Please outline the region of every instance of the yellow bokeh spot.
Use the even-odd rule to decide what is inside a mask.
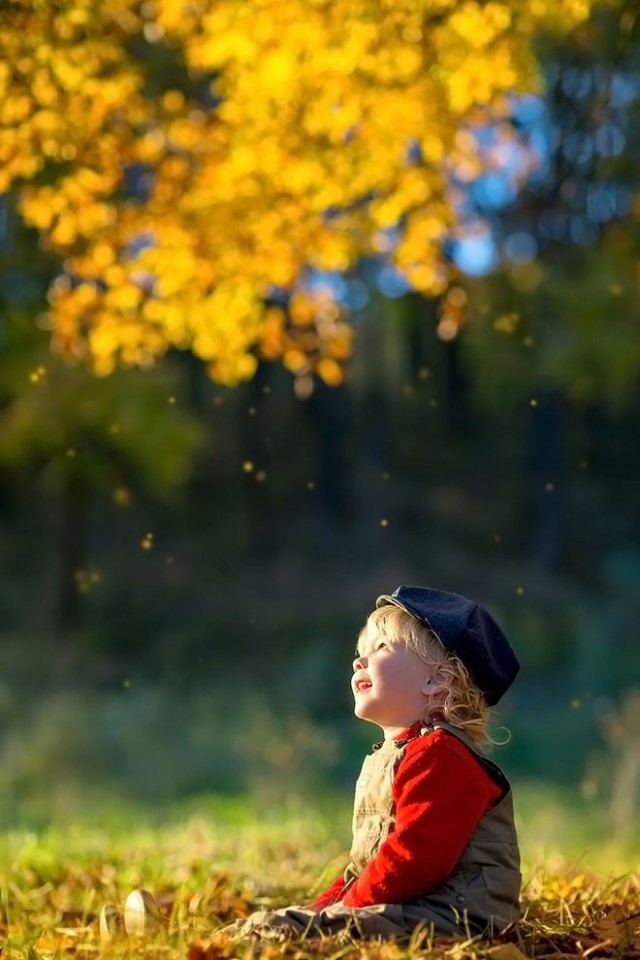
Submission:
[[[317,370],[318,374],[324,382],[331,386],[337,386],[344,380],[343,371],[339,364],[333,360],[328,358],[324,358],[318,361]]]
[[[301,400],[308,400],[312,395],[315,388],[313,377],[307,374],[303,376],[296,376],[294,383],[294,392],[297,398]]]
[[[91,257],[96,266],[99,270],[103,270],[112,264],[115,259],[115,253],[112,247],[108,244],[104,242],[98,242],[93,248],[91,252]]]
[[[163,96],[161,102],[164,109],[172,113],[176,113],[183,109],[185,104],[184,94],[178,90],[168,90]]]
[[[459,329],[458,323],[453,319],[445,317],[439,321],[437,328],[437,334],[440,339],[445,342],[453,340],[457,336]]]
[[[83,593],[87,593],[102,581],[102,576],[98,569],[93,566],[88,568],[82,568],[75,570],[73,575],[76,586],[79,592]]]
[[[446,300],[452,306],[459,308],[463,307],[467,303],[468,297],[466,291],[460,287],[452,287],[447,293]]]
[[[283,357],[283,362],[286,368],[296,374],[300,375],[309,371],[309,362],[304,353],[299,350],[292,350],[294,349],[286,351]]]
[[[511,334],[516,330],[520,320],[520,315],[515,312],[507,314],[504,314],[496,318],[493,325],[495,330],[507,334]]]
[[[509,280],[513,288],[517,291],[523,293],[531,293],[537,289],[544,277],[544,267],[537,260],[525,263],[518,263],[510,265],[509,274]]]
[[[123,486],[118,486],[113,492],[112,498],[114,503],[119,507],[128,508],[132,503],[132,495],[129,489]]]
[[[42,382],[46,377],[47,370],[44,366],[40,365],[29,373],[28,378],[31,383],[36,384],[42,383]]]

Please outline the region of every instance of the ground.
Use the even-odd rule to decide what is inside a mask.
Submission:
[[[295,801],[284,808],[255,802],[211,800],[171,814],[150,814],[146,821],[111,813],[47,828],[5,830],[0,839],[0,929],[3,960],[33,960],[69,957],[94,958],[100,954],[98,915],[104,902],[122,903],[129,890],[142,885],[156,894],[168,928],[146,941],[120,943],[112,949],[115,957],[162,957],[168,960],[223,960],[228,957],[304,960],[311,957],[377,960],[492,958],[496,960],[640,959],[640,871],[636,853],[630,848],[591,845],[578,860],[575,853],[535,849],[535,828],[525,847],[523,921],[494,942],[443,938],[420,944],[339,944],[332,940],[302,944],[236,944],[216,938],[214,931],[222,923],[260,908],[305,901],[339,872],[344,861],[345,835],[332,829],[336,807],[329,803],[322,811]]]

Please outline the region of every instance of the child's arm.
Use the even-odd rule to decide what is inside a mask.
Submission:
[[[341,900],[346,882],[344,876],[340,875],[330,886],[321,893],[311,905],[311,908],[318,911]]]
[[[399,903],[421,896],[446,879],[452,872],[483,813],[501,796],[501,791],[467,748],[445,732],[439,731],[427,737],[419,737],[409,743],[395,775],[393,787],[396,819],[395,828],[381,846],[378,852],[342,897],[345,906],[358,907],[381,903]]]

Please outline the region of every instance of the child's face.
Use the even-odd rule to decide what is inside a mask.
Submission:
[[[368,653],[357,657],[353,664],[352,688],[355,700],[354,713],[359,717],[377,724],[383,728],[386,738],[391,737],[419,719],[427,701],[427,695],[435,673],[436,667],[425,662],[404,644],[390,645],[381,634],[374,638]]]

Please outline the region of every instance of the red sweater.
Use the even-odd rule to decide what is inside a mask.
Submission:
[[[414,736],[421,727],[415,724],[400,735],[399,740],[411,738],[396,770],[392,787],[395,819],[394,827],[373,858],[345,893],[345,881],[342,875],[315,899],[312,908],[317,911],[340,901],[347,907],[361,907],[383,903],[400,903],[423,896],[451,874],[481,817],[503,795],[501,790],[471,751],[453,735],[441,729],[424,736]]]

